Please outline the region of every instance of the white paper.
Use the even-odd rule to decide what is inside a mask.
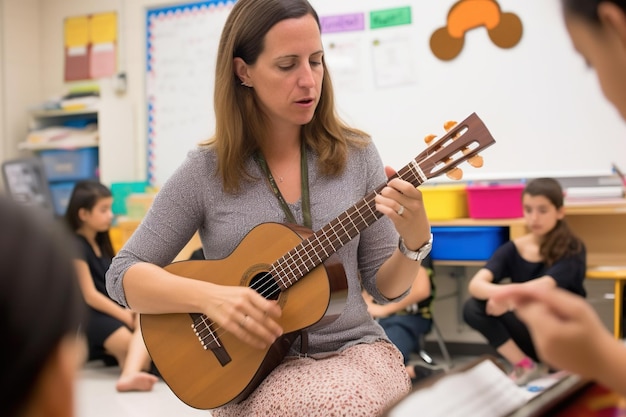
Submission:
[[[492,417],[500,417],[505,416],[528,402],[528,396],[506,374],[491,361],[484,361],[464,372],[447,376],[430,387],[413,392],[398,404],[394,408],[389,414],[390,417],[465,417],[469,416]]]

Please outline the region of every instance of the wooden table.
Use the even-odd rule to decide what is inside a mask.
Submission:
[[[599,267],[595,268],[588,268],[586,278],[596,280],[614,280],[614,307],[613,334],[616,339],[622,339],[622,332],[623,302],[624,289],[624,285],[626,282],[626,267]]]

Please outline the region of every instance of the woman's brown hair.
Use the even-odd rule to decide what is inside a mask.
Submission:
[[[239,57],[252,66],[263,51],[266,33],[277,23],[286,19],[296,19],[308,15],[313,16],[320,28],[318,15],[307,0],[239,0],[229,14],[220,39],[216,67],[214,100],[216,127],[214,136],[205,142],[202,146],[211,146],[216,150],[218,161],[218,171],[227,192],[237,192],[242,179],[252,179],[245,169],[245,161],[258,150],[259,139],[267,134],[267,119],[260,107],[253,89],[243,86],[235,73],[234,58]],[[312,120],[301,128],[301,140],[319,155],[319,166],[322,174],[333,175],[340,173],[345,167],[349,143],[362,147],[369,140],[365,133],[347,126],[338,116],[335,108],[333,86],[324,61],[324,72],[320,99]]]

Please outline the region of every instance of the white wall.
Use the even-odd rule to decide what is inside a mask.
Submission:
[[[29,29],[39,26],[40,38],[39,54],[42,70],[40,95],[27,103],[32,104],[52,96],[58,96],[68,89],[63,80],[63,21],[65,17],[110,11],[118,12],[119,31],[119,70],[127,74],[128,88],[126,99],[130,104],[135,123],[133,137],[135,142],[131,145],[136,151],[136,179],[145,179],[147,150],[145,91],[146,57],[145,43],[146,27],[146,9],[161,6],[168,6],[191,2],[189,0],[0,0],[13,5],[11,10],[5,11],[6,19],[14,24],[16,14],[16,4],[20,4],[18,12],[25,13],[29,8],[26,4],[39,4],[40,24],[25,25]],[[521,156],[523,152],[530,152],[531,156],[517,159],[524,161],[524,169],[532,169],[541,155],[546,154],[550,166],[555,169],[557,165],[563,161],[569,161],[571,157],[563,157],[561,151],[549,152],[538,152],[541,147],[531,146],[530,137],[544,138],[548,133],[536,120],[539,114],[547,114],[551,116],[553,112],[537,111],[533,105],[523,112],[517,112],[512,108],[496,105],[502,114],[490,114],[486,111],[480,111],[479,102],[472,99],[470,108],[478,111],[485,119],[500,143],[484,153],[487,163],[483,169],[475,171],[468,169],[467,175],[477,175],[490,172],[495,169],[499,172],[509,168],[510,154]],[[601,95],[593,74],[585,70],[581,59],[575,54],[570,45],[565,39],[564,29],[558,25],[551,34],[554,39],[562,41],[556,49],[570,60],[568,69],[564,71],[585,73],[579,84],[583,94],[587,94],[588,100],[570,99],[560,94],[547,94],[542,87],[542,92],[550,96],[550,100],[575,103],[580,106],[587,105],[581,112],[587,117],[578,117],[576,125],[596,132],[602,128],[608,129],[613,133],[600,135],[606,146],[598,146],[600,150],[609,148],[621,151],[597,158],[590,154],[587,160],[601,160],[606,173],[610,173],[610,164],[603,159],[609,159],[619,163],[626,157],[626,142],[619,139],[626,130],[622,122]],[[436,117],[450,117],[455,118],[470,113],[465,111],[449,116],[450,109],[437,111],[438,116],[428,116],[426,112],[431,106],[425,107],[417,104],[415,108],[411,106],[398,106],[398,111],[408,112],[402,119],[408,120],[419,119],[424,128],[413,127],[407,130],[409,135],[417,137],[417,142],[427,132],[431,132],[433,123],[440,124]],[[379,113],[380,117],[370,118],[370,112],[364,111],[366,117],[355,124],[373,134],[380,142],[381,153],[391,161],[394,157],[383,152],[388,149],[403,149],[408,146],[387,146],[387,142],[396,143],[390,139],[400,140],[390,133],[387,125],[383,123],[383,131],[376,130],[380,120],[387,120],[383,113]],[[421,71],[432,71],[427,74],[419,74],[426,79],[435,80],[438,75],[431,72],[455,67],[436,61],[432,56],[428,62],[425,53],[421,60],[428,63]],[[531,22],[538,26],[543,20],[527,18],[529,34],[524,35],[524,42],[513,51],[518,54],[529,48],[538,53],[537,45],[531,43]],[[555,128],[572,125],[571,119],[576,116],[576,112],[566,112],[561,110],[553,113],[556,119],[564,118],[568,123],[552,123],[552,117],[548,118]],[[336,11],[331,5],[336,5],[337,11],[349,6],[340,6],[331,0],[312,0],[320,11]],[[562,134],[549,135],[543,143],[557,144],[574,137]],[[516,11],[525,11],[535,18],[543,13],[534,13],[532,7],[544,7],[543,2],[531,2],[534,6],[517,6]],[[522,126],[530,126],[534,135],[525,135],[523,140],[515,140],[513,133],[520,131]],[[427,7],[418,2],[406,1],[419,11],[418,16],[430,15],[421,9]],[[403,154],[392,165],[399,167],[408,162]],[[431,102],[440,94],[436,89],[425,94],[426,97],[432,97]],[[463,81],[461,77],[449,77],[448,84],[457,79]],[[397,94],[395,89],[390,93],[384,91],[375,94]],[[25,116],[23,110],[17,110],[23,121]],[[5,77],[10,85],[12,76],[8,73]],[[491,106],[499,101],[486,99]],[[403,143],[412,143],[413,139],[403,139]],[[547,60],[537,59],[535,66]],[[414,26],[423,28],[427,21]],[[342,97],[354,98],[345,92]],[[448,100],[443,100],[444,106],[449,106]],[[364,101],[357,95],[355,101]],[[514,103],[524,101],[519,97]],[[37,23],[36,19],[31,18],[31,23]],[[482,32],[475,35],[485,37]],[[434,83],[421,83],[427,86]],[[511,85],[516,83],[513,77]],[[338,94],[342,90],[337,86]],[[610,148],[607,141],[612,141]],[[352,122],[355,117],[347,119]],[[512,171],[519,172],[518,167]],[[543,97],[542,102],[549,98]],[[8,119],[15,120],[15,116]],[[575,168],[579,164],[572,164]],[[594,110],[589,110],[590,105]]]
[[[0,131],[2,146],[0,146],[0,160],[10,159],[18,156],[17,143],[24,140],[27,129],[28,117],[27,113],[28,107],[40,101],[43,75],[40,28],[40,0],[2,0],[0,7]]]
[[[134,155],[134,178],[123,178],[127,180],[144,180],[146,171],[146,131],[144,98],[145,38],[145,12],[147,8],[172,3],[164,0],[0,0],[0,162],[20,155],[16,145],[25,139],[29,123],[28,108],[49,99],[64,95],[72,84],[64,83],[64,63],[63,24],[66,17],[113,11],[118,12],[119,36],[119,71],[127,74],[128,93],[118,102],[129,107],[134,121],[132,139],[135,143],[129,143],[127,148],[116,145],[120,155],[129,150]],[[128,158],[120,158],[120,171],[128,172]],[[112,80],[102,80],[101,89],[112,89]],[[112,91],[103,91],[107,95],[112,96]]]
[[[134,119],[134,144],[128,144],[136,149],[135,180],[144,180],[146,175],[146,122],[144,77],[145,79],[145,35],[146,31],[145,16],[147,8],[162,5],[183,3],[187,1],[143,0],[41,0],[41,14],[47,17],[42,21],[41,30],[42,34],[41,53],[42,64],[47,68],[41,79],[43,93],[41,99],[61,95],[67,91],[69,85],[63,81],[64,62],[63,53],[63,21],[66,17],[114,11],[118,14],[118,64],[119,71],[126,73],[128,90],[125,97],[130,106]],[[100,88],[110,88],[111,82],[103,82]],[[125,149],[119,149],[120,153]]]

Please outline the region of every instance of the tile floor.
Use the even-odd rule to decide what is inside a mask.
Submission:
[[[124,393],[118,393],[115,389],[115,383],[119,374],[119,367],[104,367],[98,364],[89,363],[80,372],[77,387],[76,413],[77,417],[143,417],[147,416],[154,417],[192,417],[196,416],[211,417],[210,411],[191,408],[177,398],[163,381],[158,381],[152,392]],[[474,357],[453,357],[454,366],[459,366]],[[437,356],[433,355],[435,360],[442,361]]]
[[[188,406],[176,397],[165,383],[161,381],[157,382],[152,392],[118,393],[115,389],[115,383],[119,374],[119,367],[113,367],[104,368],[102,367],[88,365],[81,370],[77,386],[76,417],[83,417],[179,417],[192,417],[196,416],[211,417],[211,412],[204,410],[198,410]]]

